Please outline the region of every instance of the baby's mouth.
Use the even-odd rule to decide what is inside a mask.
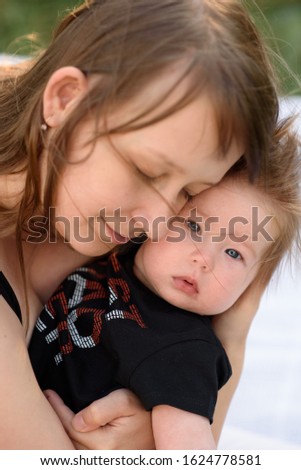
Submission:
[[[189,295],[195,295],[199,293],[197,282],[192,277],[188,276],[177,276],[172,278],[177,289],[178,289]]]

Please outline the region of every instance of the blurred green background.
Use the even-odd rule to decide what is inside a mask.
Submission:
[[[73,0],[0,0],[0,52],[27,54],[34,50],[36,45],[44,47],[51,36],[51,32],[59,17],[81,2]],[[266,37],[271,43],[272,48],[277,50],[288,64],[290,68],[297,76],[301,77],[301,0],[257,0],[259,11],[254,0],[247,0],[243,2],[248,6],[258,26],[263,30]],[[289,77],[282,66],[280,72],[284,83],[285,91],[300,92],[300,89],[296,91],[296,82]],[[32,37],[33,41],[20,39],[32,33],[38,33],[38,39]],[[265,21],[260,11],[264,13]]]

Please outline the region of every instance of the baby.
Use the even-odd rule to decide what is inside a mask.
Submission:
[[[152,424],[157,449],[211,449],[216,447],[211,430],[218,390],[227,382],[231,375],[231,367],[223,346],[215,335],[211,326],[211,316],[224,312],[234,304],[252,282],[267,283],[284,252],[288,249],[286,227],[298,217],[277,199],[275,191],[270,194],[259,184],[251,185],[243,171],[224,178],[219,184],[204,191],[187,203],[179,216],[170,220],[168,235],[158,242],[146,241],[141,244],[132,244],[130,251],[115,253],[78,270],[68,277],[45,306],[33,335],[29,351],[33,358],[43,354],[43,367],[33,364],[41,389],[53,388],[75,412],[94,400],[119,387],[129,388],[139,397],[146,409],[152,410]]]

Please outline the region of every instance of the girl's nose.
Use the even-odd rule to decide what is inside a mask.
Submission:
[[[149,198],[144,200],[143,203],[132,212],[132,216],[133,222],[137,231],[145,232],[150,239],[157,241],[166,235],[170,218],[176,215],[183,206],[185,201],[174,203],[174,199],[171,195],[165,194],[161,194],[156,191],[152,190]]]
[[[169,207],[165,204],[160,205],[158,204],[156,208],[150,207],[139,210],[137,209],[132,215],[132,221],[135,231],[135,235],[139,235],[139,233],[145,233],[150,240],[157,241],[167,234],[168,219],[173,215]]]

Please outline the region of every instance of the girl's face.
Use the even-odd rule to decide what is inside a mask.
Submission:
[[[159,239],[165,232],[167,219],[180,211],[190,195],[194,195],[217,183],[227,171],[241,156],[244,150],[234,138],[226,156],[220,155],[219,142],[213,107],[205,93],[187,106],[163,120],[138,130],[113,135],[99,138],[94,146],[85,144],[93,135],[95,123],[87,120],[82,124],[72,142],[68,158],[71,164],[67,164],[60,178],[56,200],[56,226],[61,235],[70,241],[71,246],[77,251],[90,256],[102,254],[112,247],[144,232],[152,239]],[[166,74],[140,93],[130,104],[125,105],[109,117],[109,127],[115,126],[130,119],[155,93],[163,93],[172,84],[170,74]],[[160,112],[180,98],[187,83],[183,81],[154,112]]]

